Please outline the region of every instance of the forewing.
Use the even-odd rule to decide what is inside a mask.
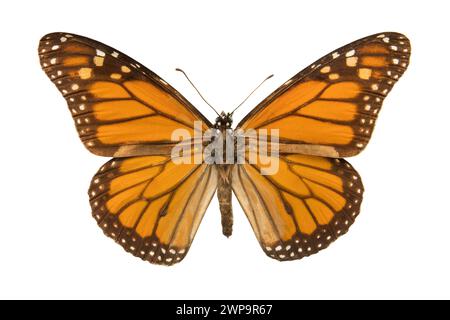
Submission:
[[[63,95],[67,102],[81,140],[90,151],[97,155],[118,157],[153,154],[169,154],[174,143],[171,139],[172,132],[177,129],[185,129],[193,139],[195,132],[199,133],[211,127],[211,123],[179,93],[165,81],[144,66],[119,51],[94,40],[73,34],[53,33],[42,37],[39,46],[39,55],[42,68]],[[193,125],[196,120],[202,122],[198,128]]]
[[[263,101],[239,123],[237,127],[245,130],[252,129],[267,129],[270,136],[270,129],[279,129],[280,141],[280,151],[332,157],[344,157],[356,155],[367,145],[372,134],[377,117],[384,99],[408,66],[410,53],[410,42],[404,35],[390,32],[370,36],[356,41],[336,50],[320,59],[290,79]]]

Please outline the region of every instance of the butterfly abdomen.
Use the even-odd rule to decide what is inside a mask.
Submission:
[[[228,237],[232,235],[232,230],[233,220],[231,198],[232,200],[231,177],[231,171],[232,165],[223,164],[218,166],[218,187],[217,192],[219,203],[221,215],[222,231],[224,235]]]

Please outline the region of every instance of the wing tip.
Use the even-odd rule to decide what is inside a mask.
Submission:
[[[68,32],[63,32],[59,31],[61,32],[52,32],[48,33],[41,37],[40,42],[43,42],[50,41],[55,38],[61,37],[65,36],[64,37],[68,38],[76,36],[75,34]]]

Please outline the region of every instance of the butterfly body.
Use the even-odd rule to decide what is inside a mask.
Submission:
[[[217,166],[218,174],[217,194],[221,216],[222,232],[227,238],[232,235],[233,218],[231,201],[232,197],[231,178],[231,170],[234,163],[235,143],[232,127],[232,116],[229,112],[228,114],[222,111],[216,119],[214,126],[218,131],[221,137],[222,145],[222,157],[219,162],[215,164]],[[227,136],[229,138],[228,141],[232,140],[231,147],[233,150],[233,156],[228,160],[229,156],[227,153],[230,149],[230,143],[227,147]],[[233,163],[228,163],[231,159]]]
[[[80,138],[87,149],[96,155],[112,157],[93,177],[89,192],[93,216],[104,233],[133,255],[155,264],[172,265],[182,260],[187,254],[205,212],[216,191],[222,219],[222,233],[227,236],[232,234],[233,217],[231,200],[234,193],[248,219],[262,249],[269,257],[282,261],[300,259],[320,251],[347,232],[359,213],[364,189],[358,172],[343,158],[359,154],[368,143],[384,99],[409,65],[410,43],[403,34],[387,32],[366,37],[334,50],[295,75],[260,103],[232,129],[232,114],[222,112],[213,124],[175,89],[153,72],[121,52],[92,39],[68,33],[53,33],[42,37],[39,46],[39,55],[42,68],[66,99]],[[223,146],[206,157],[203,153],[212,141]],[[212,131],[211,142],[203,138]],[[245,132],[244,145],[239,142]],[[173,137],[184,137],[180,143]],[[265,143],[259,149],[260,137]],[[246,133],[257,132],[256,136]]]

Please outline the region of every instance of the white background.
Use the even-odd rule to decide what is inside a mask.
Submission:
[[[0,298],[147,298],[151,299],[244,298],[295,299],[308,298],[450,298],[450,273],[449,240],[450,228],[448,150],[450,106],[448,100],[450,78],[447,1],[249,1],[80,1],[1,1],[0,90],[1,94],[0,221]],[[64,100],[40,69],[37,52],[38,41],[45,33],[63,31],[92,37],[132,56],[167,80],[211,119],[215,117],[174,67],[183,67],[211,103],[219,109],[232,110],[266,75],[275,74],[235,115],[236,122],[287,79],[323,55],[349,42],[377,32],[394,31],[405,33],[413,43],[410,67],[386,100],[370,144],[362,154],[350,160],[362,176],[366,191],[360,216],[348,233],[319,254],[299,261],[281,263],[268,258],[261,250],[241,208],[234,201],[235,221],[234,235],[229,239],[222,237],[217,199],[213,199],[186,260],[173,267],[154,266],[130,255],[103,234],[91,217],[87,191],[91,177],[107,159],[91,155],[80,143]]]

